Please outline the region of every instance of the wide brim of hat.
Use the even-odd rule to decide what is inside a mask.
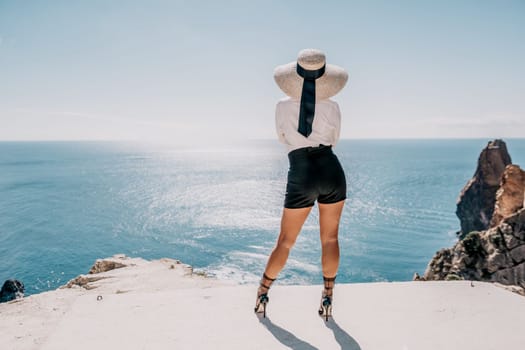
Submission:
[[[342,90],[348,79],[348,73],[342,68],[338,66],[330,64],[326,64],[325,73],[320,78],[316,79],[316,100],[322,100],[332,97]],[[296,61],[276,67],[274,71],[274,79],[281,90],[287,95],[296,99],[300,99],[301,97],[303,82],[303,78],[299,76],[296,70],[297,61]]]

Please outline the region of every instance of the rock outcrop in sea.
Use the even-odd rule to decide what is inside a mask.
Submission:
[[[495,205],[496,193],[500,186],[501,178],[506,166],[512,163],[511,158],[507,150],[505,142],[501,140],[495,140],[488,143],[487,147],[483,149],[478,159],[478,164],[474,175],[461,191],[457,204],[456,214],[460,220],[461,227],[460,236],[463,237],[470,232],[485,230],[489,228],[493,214]]]
[[[496,282],[521,287],[520,294],[524,294],[525,288],[525,172],[517,165],[510,164],[510,158],[504,140],[495,140],[490,142],[480,155],[476,172],[461,192],[457,205],[457,214],[461,224],[459,240],[452,248],[444,248],[437,252],[430,262],[423,276],[422,280],[451,280],[460,279]]]
[[[24,285],[21,281],[17,280],[10,279],[5,281],[0,291],[0,303],[22,298],[23,298],[25,289]]]

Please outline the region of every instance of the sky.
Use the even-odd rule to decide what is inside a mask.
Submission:
[[[32,1],[0,0],[0,140],[140,140],[184,144],[209,143],[232,140],[275,138],[274,115],[276,102],[284,96],[273,80],[273,71],[276,66],[296,60],[298,52],[305,48],[317,48],[326,53],[327,62],[345,68],[349,74],[348,85],[334,98],[343,112],[341,138],[466,138],[525,137],[525,1],[393,1],[227,1],[143,1],[99,0]]]

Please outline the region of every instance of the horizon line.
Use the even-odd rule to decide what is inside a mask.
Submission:
[[[430,138],[422,137],[357,137],[340,138],[339,141],[371,141],[375,140],[380,141],[388,141],[429,140],[485,140],[504,139],[521,140],[525,139],[525,136],[521,137],[428,137]],[[120,142],[143,143],[153,143],[170,144],[170,142],[141,139],[0,139],[0,143],[15,142]],[[234,139],[228,143],[233,143],[261,141],[277,141],[277,138],[252,138],[250,139]],[[229,142],[209,142],[209,145],[217,145]],[[176,146],[176,141],[172,143]]]

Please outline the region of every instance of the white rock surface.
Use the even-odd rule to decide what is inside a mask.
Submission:
[[[525,324],[525,298],[489,283],[462,281],[453,281],[352,284],[338,284],[335,289],[334,318],[327,323],[316,314],[322,286],[279,286],[277,282],[270,292],[268,318],[263,319],[253,313],[256,286],[238,286],[191,274],[191,268],[168,258],[150,262],[144,260],[120,258],[131,266],[96,274],[106,278],[90,283],[94,288],[88,290],[82,287],[66,288],[31,296],[17,302],[0,304],[0,345],[2,349],[128,349],[397,349],[402,350],[463,349],[520,349],[525,341],[525,336],[519,327],[509,326]]]

